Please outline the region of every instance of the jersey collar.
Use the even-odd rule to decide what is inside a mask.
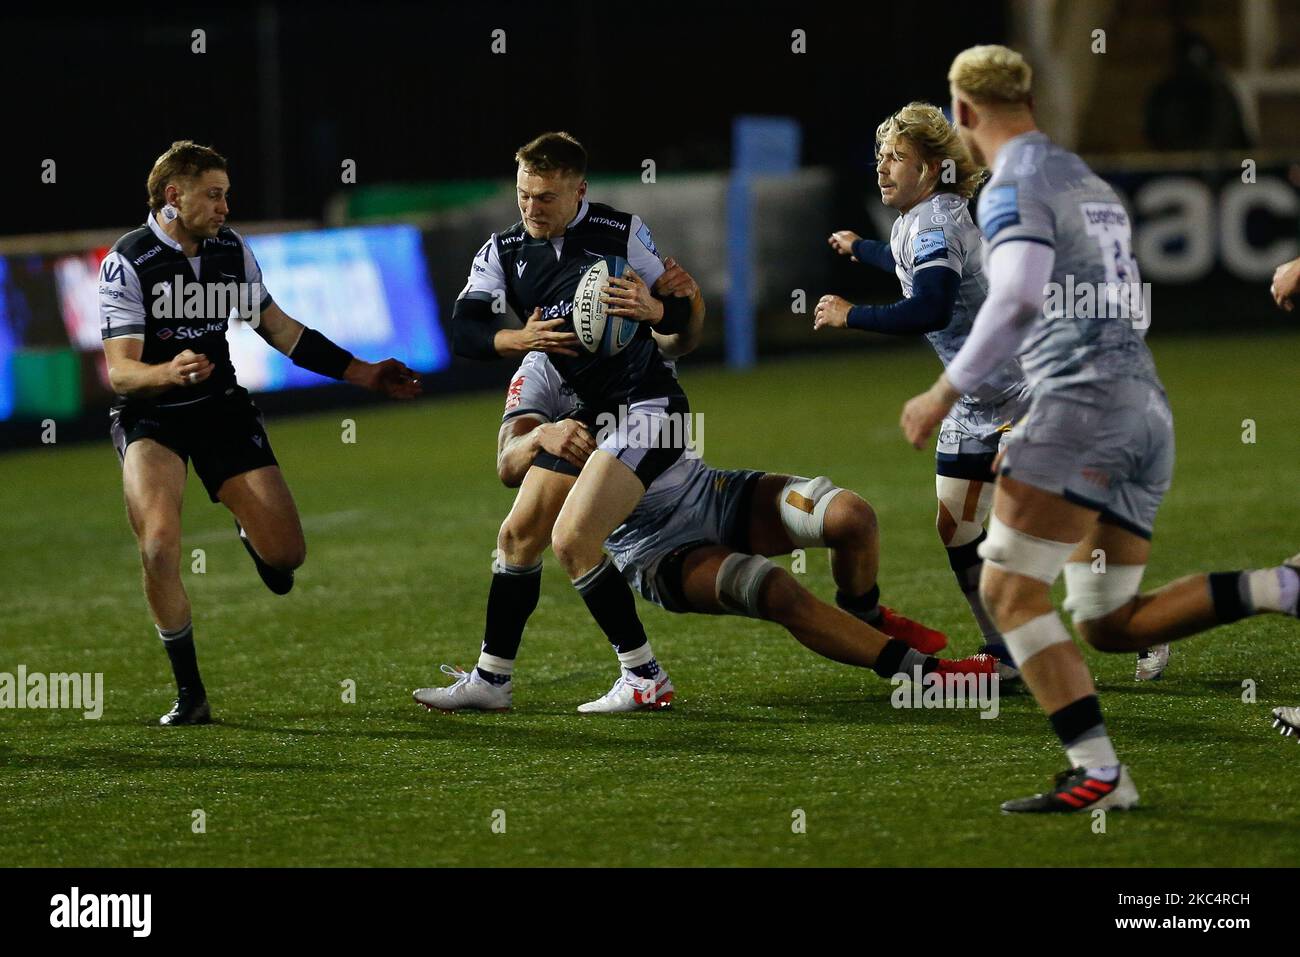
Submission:
[[[177,251],[183,252],[182,248],[178,242],[166,233],[158,223],[155,213],[152,211],[148,214],[147,223],[154,234],[161,242]]]
[[[566,225],[566,231],[581,221],[589,212],[589,201],[584,197],[576,214],[573,220]]]

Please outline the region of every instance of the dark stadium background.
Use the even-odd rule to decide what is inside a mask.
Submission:
[[[234,219],[314,218],[338,184],[338,157],[356,158],[361,182],[511,176],[512,152],[537,130],[568,128],[589,147],[594,171],[638,170],[643,157],[655,156],[662,171],[727,168],[730,158],[730,118],[741,111],[794,116],[804,125],[805,163],[859,169],[871,160],[875,124],[897,105],[897,84],[905,80],[915,95],[946,103],[946,64],[974,37],[994,41],[1006,32],[1000,4],[970,4],[951,16],[945,4],[642,4],[505,2],[488,5],[371,3],[172,5],[87,8],[83,17],[7,15],[2,70],[9,90],[5,159],[17,169],[38,169],[42,157],[59,156],[61,185],[54,201],[6,176],[4,234],[115,226],[134,222],[141,212],[144,174],[169,141],[183,136],[216,145],[232,162]],[[794,72],[764,66],[771,57],[787,57],[793,28],[809,31],[809,53],[792,61]],[[208,53],[192,55],[188,36],[195,27],[207,30]],[[507,30],[507,55],[490,53],[491,30]]]

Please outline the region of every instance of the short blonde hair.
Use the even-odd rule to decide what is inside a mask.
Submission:
[[[947,189],[969,200],[984,177],[985,170],[975,162],[952,126],[939,108],[925,102],[912,102],[896,112],[879,125],[876,132],[877,155],[893,148],[899,139],[904,139],[917,150],[919,162],[926,164],[938,161],[945,172],[951,170],[947,177],[941,172],[941,181]]]
[[[950,68],[947,78],[952,86],[977,104],[1029,105],[1031,96],[1032,69],[1020,53],[1001,45],[982,45],[969,48],[958,54]]]

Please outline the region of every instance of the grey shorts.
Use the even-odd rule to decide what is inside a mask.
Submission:
[[[1172,417],[1165,395],[1158,385],[1139,379],[1118,379],[1072,384],[1037,391],[1028,413],[1010,434],[1000,473],[1099,512],[1103,520],[1150,539],[1158,507],[1170,485],[1175,457]]]
[[[748,521],[754,486],[764,473],[748,470],[702,469],[681,492],[674,509],[641,515],[636,512],[605,541],[612,559],[632,588],[649,601],[673,612],[689,611],[681,591],[681,560],[696,548],[709,545],[724,545],[740,551],[748,551]]]

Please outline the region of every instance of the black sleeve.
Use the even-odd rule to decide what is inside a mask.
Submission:
[[[960,276],[951,268],[941,266],[919,271],[914,275],[912,296],[887,305],[859,305],[851,307],[847,319],[848,328],[894,335],[902,335],[935,331],[945,328],[951,322],[953,309],[960,287]]]
[[[687,329],[690,322],[692,307],[691,299],[687,297],[672,296],[662,297],[655,296],[662,302],[664,309],[664,315],[658,324],[653,327],[655,332],[664,335],[671,335],[679,333]]]
[[[888,242],[866,239],[859,239],[852,244],[853,254],[862,264],[869,265],[885,271],[892,272],[895,266],[891,248]]]
[[[490,300],[472,293],[456,301],[452,316],[453,353],[463,358],[478,360],[495,360],[499,357],[494,344],[495,334],[502,326],[492,310]]]

